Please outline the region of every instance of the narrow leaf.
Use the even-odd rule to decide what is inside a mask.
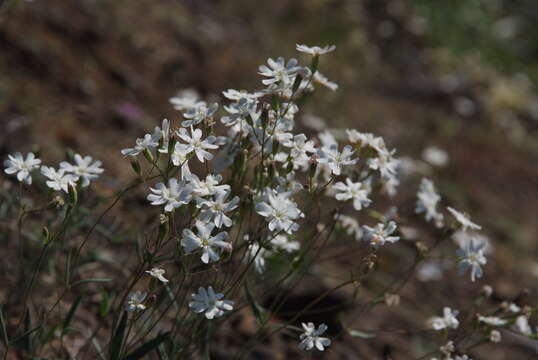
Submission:
[[[245,283],[245,290],[247,298],[247,300],[259,324],[262,325],[266,322],[267,318],[267,312],[262,306],[257,303],[255,299],[248,286],[248,283]]]
[[[349,332],[352,337],[356,337],[366,339],[375,338],[376,336],[375,334],[371,333],[369,333],[357,330],[350,330]]]
[[[91,283],[103,283],[112,281],[112,279],[100,278],[89,278],[91,279],[87,279],[79,280],[71,284],[71,287],[73,287],[84,284]]]
[[[124,311],[118,325],[115,333],[112,339],[110,349],[110,360],[117,360],[120,358],[123,341],[127,324],[128,312]]]
[[[62,324],[62,327],[65,332],[66,327],[67,328],[68,328],[71,322],[77,308],[81,300],[82,296],[80,294],[75,300],[70,309],[67,315]]]

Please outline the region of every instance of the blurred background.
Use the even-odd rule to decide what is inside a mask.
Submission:
[[[181,116],[167,101],[181,89],[193,88],[205,98],[222,102],[221,92],[227,88],[252,90],[262,88],[256,68],[270,57],[299,57],[294,44],[322,45],[336,44],[336,52],[321,58],[320,70],[340,87],[336,92],[321,88],[301,111],[325,119],[331,128],[351,128],[380,135],[425,176],[433,178],[448,203],[469,212],[484,229],[494,248],[482,284],[491,283],[501,299],[516,299],[524,289],[538,291],[538,90],[538,3],[533,0],[367,0],[363,1],[325,0],[220,1],[216,0],[120,0],[110,1],[88,0],[3,0],[0,10],[0,157],[15,151],[31,151],[40,146],[45,163],[62,161],[66,147],[102,160],[107,173],[97,186],[104,194],[109,194],[133,175],[119,151],[166,118],[176,121]],[[398,340],[370,339],[376,351],[361,350],[364,357],[382,353],[387,341],[398,348]],[[406,185],[408,199],[418,185],[418,181]],[[306,129],[312,126],[312,118],[301,125]],[[430,292],[428,287],[412,289],[416,291]],[[439,310],[432,308],[420,320]]]

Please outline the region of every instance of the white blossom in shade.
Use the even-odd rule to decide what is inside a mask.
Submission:
[[[302,190],[303,189],[303,185],[296,179],[294,171],[290,171],[285,177],[283,176],[278,176],[277,179],[278,184],[277,188],[277,192],[289,192],[292,194],[297,193],[297,192]]]
[[[459,248],[465,248],[472,239],[476,245],[481,244],[485,244],[483,249],[484,255],[487,255],[493,253],[494,248],[490,239],[486,236],[480,233],[473,231],[464,231],[461,229],[454,232],[452,236],[453,241],[457,244]]]
[[[78,182],[79,178],[82,180],[81,186],[85,187],[89,186],[91,180],[97,179],[100,174],[103,173],[104,169],[100,167],[102,163],[99,160],[93,161],[92,157],[88,156],[83,157],[76,153],[74,157],[75,165],[65,161],[60,163],[60,168],[63,169],[67,173],[72,173]]]
[[[189,127],[197,125],[207,119],[210,119],[217,110],[219,106],[216,102],[208,106],[204,103],[200,103],[195,107],[190,108],[185,111],[183,115],[187,120],[182,121],[181,126],[185,127]]]
[[[147,200],[151,202],[151,205],[156,205],[156,206],[165,204],[164,211],[170,212],[179,207],[190,202],[192,197],[191,195],[192,191],[191,187],[183,181],[179,182],[174,178],[169,178],[167,187],[164,183],[158,183],[154,188],[150,188],[151,194],[147,195]]]
[[[437,281],[441,279],[445,268],[449,266],[449,262],[441,260],[429,260],[420,263],[417,267],[416,271],[417,277],[420,281],[424,282],[433,281]]]
[[[318,163],[325,164],[328,166],[334,175],[340,175],[343,166],[348,166],[356,164],[359,158],[352,159],[352,155],[354,154],[354,150],[348,145],[344,146],[342,152],[338,152],[338,146],[335,144],[328,147],[324,147],[318,150],[318,157],[317,159]]]
[[[345,215],[341,214],[336,214],[335,217],[337,219],[339,226],[341,226],[348,235],[353,236],[356,241],[362,240],[364,234],[363,230],[356,219],[350,216]]]
[[[458,311],[452,309],[448,307],[444,307],[443,312],[443,316],[441,317],[437,316],[430,318],[429,322],[432,328],[437,331],[445,329],[455,329],[459,326],[459,322],[457,319]]]
[[[162,153],[168,153],[169,142],[170,138],[170,121],[167,119],[163,119],[162,123],[161,134],[160,138],[162,139],[162,145],[160,149],[158,151]]]
[[[204,162],[206,160],[211,160],[214,156],[206,150],[211,149],[216,149],[219,147],[213,144],[216,140],[215,136],[208,136],[206,139],[202,140],[202,129],[193,129],[191,126],[191,135],[189,135],[186,129],[182,128],[176,133],[181,139],[188,144],[179,144],[178,149],[186,154],[194,152],[196,156],[200,162]]]
[[[494,316],[478,316],[478,320],[481,322],[491,326],[502,326],[507,324],[507,321],[501,318]]]
[[[462,355],[456,355],[454,358],[454,360],[471,360],[473,359],[468,356],[469,355],[464,354]]]
[[[69,186],[76,186],[76,178],[71,174],[66,174],[64,169],[57,170],[52,167],[42,166],[40,170],[43,175],[47,178],[46,185],[51,188],[57,191],[63,191],[67,193],[69,192]]]
[[[482,277],[483,273],[481,266],[486,264],[487,260],[483,253],[483,251],[485,244],[483,243],[478,243],[471,238],[464,248],[458,249],[457,253],[460,258],[459,265],[458,265],[460,274],[464,273],[468,268],[471,268],[471,280],[474,282],[476,278]]]
[[[296,44],[296,50],[300,52],[306,53],[313,56],[317,56],[331,52],[335,50],[337,46],[333,45],[330,45],[322,47],[317,46],[313,46],[311,47],[306,45]]]
[[[364,232],[363,240],[369,241],[372,246],[376,247],[384,245],[387,242],[392,243],[397,242],[400,238],[397,236],[389,236],[396,231],[397,227],[396,223],[393,220],[387,223],[389,224],[379,223],[373,228],[365,225],[363,226]]]
[[[313,141],[308,141],[304,134],[300,134],[293,137],[293,138],[283,142],[282,145],[290,148],[290,155],[294,164],[294,168],[298,168],[307,169],[309,165],[310,154],[316,153],[316,149],[314,145]]]
[[[250,116],[253,122],[259,117],[260,113],[257,111],[256,106],[257,102],[254,100],[243,98],[236,103],[234,103],[228,106],[224,106],[225,110],[230,114],[221,118],[221,122],[226,126],[230,127],[236,125],[240,121],[244,121]]]
[[[224,294],[215,292],[211,285],[206,289],[202,287],[198,288],[198,293],[192,294],[192,300],[189,304],[189,308],[194,312],[199,314],[203,312],[208,321],[221,316],[227,311],[232,311],[234,302],[229,300],[223,300]]]
[[[270,231],[283,231],[289,234],[291,234],[299,228],[299,225],[293,221],[304,217],[304,213],[299,210],[296,203],[290,199],[290,193],[276,193],[269,189],[265,200],[257,202],[255,206],[256,212],[262,216],[265,217]]]
[[[4,161],[5,173],[11,175],[16,173],[17,180],[20,182],[23,182],[27,184],[31,184],[32,182],[31,172],[36,169],[38,169],[41,163],[41,159],[35,158],[35,155],[30,151],[26,156],[26,160],[20,152],[17,152],[12,155],[8,155],[8,159]]]
[[[435,146],[431,146],[424,149],[422,153],[422,157],[425,161],[434,166],[441,167],[446,166],[449,160],[448,155],[445,151]]]
[[[262,80],[263,85],[269,86],[270,91],[282,91],[286,92],[290,90],[293,84],[295,77],[302,69],[298,64],[297,60],[293,58],[286,63],[283,57],[278,57],[275,61],[271,57],[267,61],[268,66],[264,65],[259,66],[259,74],[268,78]]]
[[[334,82],[329,80],[326,76],[318,71],[316,71],[313,77],[313,81],[322,85],[326,87],[332,91],[336,91],[338,88],[338,84]]]
[[[141,311],[146,309],[146,307],[143,303],[148,293],[139,291],[135,291],[130,293],[129,294],[127,299],[126,308],[127,312]]]
[[[150,270],[144,272],[148,273],[151,276],[157,279],[163,283],[165,283],[165,284],[169,282],[169,280],[164,277],[165,270],[160,268],[153,268]]]
[[[221,232],[212,237],[211,233],[215,227],[215,223],[203,223],[199,221],[196,221],[195,226],[197,231],[197,235],[189,229],[184,229],[181,244],[184,248],[187,254],[199,249],[202,249],[202,254],[201,258],[202,262],[206,263],[214,262],[219,260],[221,251],[226,250],[231,250],[232,245],[224,240],[228,240],[228,234],[225,232]]]
[[[368,207],[372,201],[368,197],[370,191],[370,187],[366,183],[356,182],[352,182],[349,178],[345,178],[345,183],[341,182],[337,182],[333,187],[336,192],[335,197],[337,200],[342,201],[353,200],[353,205],[355,210],[359,211],[364,207]]]
[[[436,191],[435,187],[432,181],[428,179],[423,178],[420,185],[419,190],[417,194],[417,201],[415,211],[417,213],[424,213],[426,221],[430,221],[432,220],[435,222],[436,226],[441,227],[443,222],[443,215],[437,211],[437,205],[441,199],[439,195]]]
[[[313,323],[309,322],[310,323],[301,323],[304,331],[300,336],[300,341],[299,348],[302,350],[306,350],[308,351],[314,348],[314,347],[320,351],[324,351],[325,347],[331,346],[331,340],[328,338],[322,336],[328,328],[325,324],[321,323],[317,329]]]
[[[156,127],[153,134],[145,134],[143,138],[136,139],[135,146],[132,148],[126,148],[121,150],[122,155],[127,156],[136,156],[143,152],[147,150],[151,152],[159,146],[159,141],[162,135],[160,127]]]
[[[232,225],[232,221],[226,214],[231,212],[237,208],[240,198],[236,196],[228,202],[226,201],[229,195],[229,192],[219,192],[214,195],[214,199],[208,199],[210,200],[203,199],[199,201],[198,206],[202,208],[202,211],[200,215],[200,220],[207,222],[213,221],[217,228],[221,228],[222,226],[231,227]]]
[[[174,166],[181,166],[181,180],[184,180],[190,176],[191,172],[188,163],[189,159],[187,150],[179,143],[175,143],[173,151],[171,155],[171,160]]]
[[[391,176],[393,177],[386,178],[381,180],[382,185],[381,192],[388,195],[389,197],[393,197],[397,194],[399,185],[400,185],[400,180],[395,176]]]
[[[501,333],[497,330],[492,330],[490,333],[489,340],[494,343],[498,343],[501,342],[502,338]]]
[[[299,250],[301,244],[297,241],[290,241],[287,235],[281,234],[274,236],[270,241],[270,244],[276,249],[285,251],[289,253]]]
[[[199,95],[195,90],[191,89],[186,89],[179,92],[176,96],[169,99],[169,102],[174,105],[174,109],[181,111],[185,111],[190,109],[195,108],[205,103],[199,100]]]
[[[375,150],[376,152],[380,152],[386,148],[384,142],[383,138],[378,137],[371,133],[361,133],[354,129],[347,129],[346,132],[349,142],[353,144],[358,144],[361,148],[368,147]]]
[[[468,229],[477,230],[482,230],[481,226],[474,223],[470,220],[469,216],[468,216],[463,213],[462,213],[451,207],[447,207],[447,210],[453,215],[456,220],[461,226],[464,231]]]
[[[216,175],[208,174],[204,180],[200,180],[195,174],[191,174],[188,178],[190,186],[191,186],[193,191],[193,195],[198,198],[216,195],[216,194],[229,192],[231,188],[230,185],[226,184],[219,185],[222,180],[222,176],[220,174]]]
[[[247,255],[244,260],[246,264],[253,262],[256,273],[262,274],[265,270],[265,266],[266,264],[265,259],[270,253],[266,248],[260,247],[258,243],[253,243],[248,246]]]
[[[531,327],[528,321],[528,319],[525,315],[521,315],[516,318],[516,320],[514,324],[514,329],[517,329],[516,330],[524,335],[528,336],[532,335],[533,332]]]
[[[368,159],[367,163],[370,168],[379,172],[382,177],[386,179],[397,176],[399,161],[393,156],[396,150],[391,151],[383,149],[379,151],[376,157]]]
[[[222,94],[228,99],[236,101],[240,101],[242,99],[250,100],[254,100],[265,95],[261,92],[257,92],[251,93],[246,91],[231,89],[229,89],[222,92]]]

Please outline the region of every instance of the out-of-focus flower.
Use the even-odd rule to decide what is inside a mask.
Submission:
[[[133,312],[139,310],[139,311],[147,309],[146,308],[146,307],[143,303],[148,293],[139,291],[134,291],[136,292],[131,292],[128,296],[127,300],[126,309],[129,312]]]
[[[424,149],[422,153],[422,156],[425,161],[434,166],[440,167],[444,167],[448,164],[449,158],[447,152],[435,146],[431,146]]]
[[[468,216],[463,213],[462,213],[451,207],[447,207],[447,210],[453,215],[456,220],[461,226],[464,231],[468,229],[477,230],[481,230],[481,226],[474,223],[470,220],[469,216]]]
[[[331,346],[331,340],[325,337],[321,337],[325,332],[328,328],[323,322],[317,329],[313,323],[309,322],[310,323],[301,323],[304,330],[304,333],[300,335],[300,341],[299,348],[308,351],[314,348],[314,347],[320,351],[324,351],[325,347]]]
[[[223,300],[224,294],[215,292],[211,285],[206,289],[200,286],[198,293],[192,294],[192,302],[189,303],[189,306],[194,313],[204,313],[205,317],[210,320],[222,316],[227,311],[232,311],[234,302],[229,300]]]
[[[74,159],[76,164],[74,165],[70,163],[65,161],[60,163],[60,168],[64,170],[67,173],[72,173],[77,180],[82,179],[81,186],[85,187],[89,186],[91,180],[97,179],[101,173],[103,173],[104,169],[100,167],[102,163],[98,160],[92,162],[93,160],[91,156],[86,156],[83,158],[80,154],[75,154]]]
[[[481,266],[486,264],[487,260],[483,253],[484,243],[477,243],[471,238],[466,247],[458,250],[457,252],[459,257],[460,257],[459,268],[460,273],[464,273],[468,268],[471,268],[471,280],[474,282],[476,278],[482,277],[483,272]]]
[[[335,198],[340,201],[346,201],[352,199],[353,203],[354,209],[358,211],[364,207],[368,207],[372,201],[368,197],[370,192],[370,188],[367,184],[359,182],[352,182],[349,178],[345,178],[346,183],[341,182],[337,182],[332,188],[337,191]]]
[[[150,270],[145,272],[147,273],[151,276],[157,279],[163,283],[165,283],[165,284],[169,282],[169,280],[164,277],[165,270],[160,268],[153,268]]]
[[[459,322],[456,317],[458,315],[458,311],[450,309],[449,307],[444,307],[443,312],[443,316],[441,317],[436,316],[431,318],[429,322],[431,326],[434,330],[441,330],[450,328],[455,330],[459,326]]]
[[[311,46],[297,44],[296,46],[296,50],[300,52],[306,53],[313,56],[317,56],[331,52],[335,50],[337,46],[333,45],[330,45],[322,47],[316,46],[309,47]]]
[[[417,194],[417,200],[415,212],[418,213],[424,213],[426,221],[434,220],[435,224],[439,227],[442,226],[443,220],[443,214],[438,212],[436,208],[441,198],[437,192],[432,181],[428,179],[423,178],[421,182],[419,190]]]
[[[389,236],[396,231],[397,227],[396,223],[394,221],[390,221],[388,224],[378,223],[374,228],[364,225],[363,228],[365,232],[363,238],[365,241],[369,241],[372,246],[377,247],[384,245],[387,242],[392,243],[397,242],[400,238],[397,236]]]
[[[502,326],[508,323],[507,322],[507,321],[501,318],[494,316],[478,316],[478,319],[479,321],[491,326]]]

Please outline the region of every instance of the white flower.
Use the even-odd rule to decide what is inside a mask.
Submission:
[[[485,244],[483,243],[477,243],[472,237],[464,248],[458,250],[457,252],[460,258],[461,258],[458,266],[460,273],[464,273],[468,268],[471,268],[471,280],[474,282],[476,278],[481,278],[483,273],[481,266],[486,264],[487,260],[483,253],[483,251]]]
[[[188,154],[194,151],[196,156],[200,162],[204,162],[206,159],[211,160],[214,156],[205,149],[216,149],[219,147],[213,144],[216,139],[214,136],[209,136],[204,140],[202,140],[202,130],[198,129],[194,129],[191,127],[191,135],[190,137],[186,129],[181,128],[177,133],[180,138],[188,144],[179,144],[178,149],[186,154]]]
[[[229,195],[229,192],[219,192],[215,194],[215,195],[213,200],[200,200],[198,206],[203,209],[199,219],[205,222],[213,221],[217,228],[221,228],[223,225],[227,227],[232,226],[232,221],[226,214],[236,209],[239,202],[239,197],[235,196],[230,202],[225,202]]]
[[[309,54],[313,56],[317,56],[331,52],[335,50],[337,46],[333,45],[322,47],[316,46],[310,47],[306,45],[302,45],[298,44],[297,43],[296,48],[297,51]]]
[[[315,153],[316,151],[313,141],[307,141],[305,134],[294,135],[293,139],[289,139],[289,140],[282,143],[283,146],[291,148],[290,155],[293,160],[294,168],[299,168],[308,169],[310,157],[308,153]]]
[[[515,329],[524,335],[528,336],[533,334],[532,333],[532,329],[530,325],[529,324],[528,319],[525,315],[521,315],[516,318],[516,320],[514,326]]]
[[[193,190],[193,194],[198,198],[215,195],[216,194],[229,192],[231,188],[230,185],[226,184],[218,185],[222,179],[222,175],[216,175],[208,174],[204,180],[200,180],[195,174],[191,174],[188,179]]]
[[[358,144],[361,148],[364,147],[369,147],[373,149],[377,152],[379,152],[386,148],[382,137],[377,137],[371,133],[361,133],[354,129],[347,129],[346,132],[349,141],[354,144]]]
[[[151,205],[160,205],[165,204],[164,211],[170,212],[179,207],[190,202],[192,190],[190,186],[186,185],[184,181],[178,182],[178,180],[174,178],[170,178],[168,181],[168,187],[163,183],[158,183],[155,188],[150,188],[151,194],[147,195],[147,200],[151,202]]]
[[[321,323],[317,330],[312,322],[306,323],[308,324],[302,323],[303,330],[304,328],[304,333],[300,335],[300,341],[299,347],[301,350],[305,350],[309,351],[315,347],[320,351],[324,351],[324,348],[331,345],[331,339],[324,337],[320,337],[328,328],[325,324]]]
[[[390,151],[386,149],[382,149],[378,152],[377,157],[368,159],[367,163],[370,168],[379,172],[383,178],[388,179],[397,176],[397,169],[399,164],[399,160],[395,159],[393,156],[396,150]]]
[[[468,216],[458,211],[451,207],[447,207],[447,210],[453,215],[456,220],[461,226],[464,231],[468,229],[477,230],[481,230],[481,226],[476,224],[472,222]]]
[[[296,203],[289,198],[289,193],[279,193],[275,194],[272,190],[268,191],[268,192],[266,201],[256,202],[255,209],[258,214],[267,218],[269,230],[278,232],[283,231],[290,234],[297,230],[300,226],[293,221],[305,216],[298,208]]]
[[[506,324],[508,322],[507,321],[498,317],[492,316],[478,316],[478,320],[488,325],[495,326],[502,326]]]
[[[221,122],[226,126],[230,127],[236,124],[240,121],[246,120],[250,116],[254,122],[259,116],[259,114],[256,110],[256,100],[242,98],[236,103],[223,107],[230,114],[221,118]]]
[[[368,197],[371,188],[364,183],[358,182],[353,182],[348,178],[345,179],[346,183],[341,182],[337,182],[332,188],[337,191],[335,198],[340,201],[345,201],[353,199],[353,203],[354,209],[358,211],[365,207],[370,205],[371,201]]]
[[[148,271],[144,271],[147,273],[151,276],[157,279],[163,283],[165,283],[165,284],[169,282],[169,280],[164,277],[165,270],[160,268],[152,268],[152,269]]]
[[[211,237],[211,233],[215,226],[213,223],[205,224],[199,221],[196,221],[195,225],[198,235],[194,234],[194,232],[189,229],[183,229],[183,237],[180,244],[185,248],[185,252],[188,254],[198,249],[202,249],[203,251],[201,258],[202,262],[206,263],[218,261],[220,257],[221,250],[231,250],[231,244],[226,242],[228,235],[226,232],[221,232]]]
[[[102,163],[97,160],[92,163],[92,157],[86,155],[83,159],[80,154],[75,154],[74,158],[76,165],[73,165],[65,161],[60,163],[60,168],[63,169],[67,173],[72,173],[77,181],[82,178],[82,187],[85,187],[89,185],[91,180],[97,179],[98,177],[104,170],[100,167]]]
[[[442,214],[438,212],[436,208],[441,198],[437,192],[432,181],[428,179],[423,178],[421,182],[419,190],[417,194],[417,201],[415,211],[417,213],[425,213],[425,217],[426,221],[434,220],[436,226],[442,226],[443,216]]]
[[[199,101],[199,97],[197,92],[192,89],[186,89],[179,92],[176,96],[169,99],[169,102],[174,105],[174,109],[182,111],[197,107],[205,102]]]
[[[431,146],[426,148],[422,153],[422,156],[424,160],[434,166],[442,167],[447,165],[449,159],[447,152],[435,146]]]
[[[397,236],[389,236],[396,231],[397,227],[396,223],[394,221],[390,221],[388,224],[378,223],[374,228],[364,225],[363,227],[365,231],[364,238],[365,241],[369,241],[372,246],[376,247],[384,245],[387,242],[392,243],[397,242],[400,238]]]
[[[179,143],[175,143],[173,151],[171,155],[171,160],[174,166],[181,166],[181,180],[184,180],[190,176],[191,172],[188,163],[189,159],[187,150]]]
[[[144,310],[147,308],[146,307],[143,303],[147,295],[147,293],[139,291],[134,291],[136,292],[131,292],[128,296],[127,300],[126,309],[128,312],[132,312],[138,310]]]
[[[335,218],[337,218],[339,224],[345,231],[347,235],[353,236],[356,241],[362,240],[364,234],[363,230],[359,224],[357,220],[352,217],[346,215],[340,214],[335,214]]]
[[[66,174],[64,169],[59,169],[58,171],[51,167],[42,166],[40,170],[43,175],[49,179],[45,182],[48,187],[58,191],[62,190],[67,193],[69,192],[69,186],[76,186],[76,178],[71,174]]]
[[[198,103],[197,106],[187,109],[183,116],[187,119],[180,124],[184,127],[189,127],[194,126],[198,124],[207,119],[211,118],[217,110],[219,105],[216,102],[208,106],[204,103]]]
[[[259,66],[259,74],[268,78],[262,80],[262,84],[269,86],[270,91],[281,91],[286,93],[290,91],[294,81],[295,77],[302,69],[298,64],[297,60],[293,58],[286,63],[283,57],[278,57],[276,61],[270,58],[266,61],[269,66],[263,65]]]
[[[494,343],[498,343],[501,342],[502,338],[501,333],[497,330],[492,330],[489,337],[490,341]]]
[[[281,234],[274,236],[270,241],[270,243],[274,248],[288,252],[293,252],[299,250],[301,244],[297,241],[291,241],[289,240],[287,235]]]
[[[198,313],[204,313],[205,317],[210,320],[214,318],[219,317],[223,315],[225,311],[229,311],[233,310],[233,306],[234,302],[229,300],[222,300],[225,294],[217,293],[216,294],[211,285],[206,289],[202,287],[199,288],[198,293],[192,295],[192,299],[193,301],[189,303],[189,308],[191,308],[193,312]]]
[[[33,170],[37,169],[41,163],[41,159],[35,158],[35,155],[30,151],[26,156],[25,160],[20,152],[17,152],[13,155],[8,155],[9,159],[4,161],[5,173],[10,175],[16,173],[17,179],[19,182],[23,182],[27,184],[32,184],[32,178],[30,174]]]
[[[250,93],[246,91],[241,91],[233,89],[229,89],[222,92],[222,94],[228,99],[232,100],[239,101],[242,99],[250,100],[254,100],[258,98],[263,96],[264,94],[261,92]]]
[[[170,132],[170,121],[167,119],[163,119],[162,123],[161,136],[162,142],[162,146],[158,151],[162,153],[168,153],[169,142]]]
[[[134,148],[130,148],[122,149],[121,152],[124,156],[136,156],[145,151],[151,151],[157,148],[159,144],[159,141],[162,135],[160,127],[156,127],[153,134],[147,134],[142,138],[137,138],[135,144]]]
[[[359,158],[351,159],[354,152],[349,145],[344,146],[342,152],[338,152],[338,147],[335,143],[329,147],[324,147],[318,150],[318,157],[317,162],[323,164],[327,164],[331,170],[334,175],[340,175],[342,167],[356,164]]]
[[[463,354],[465,355],[456,355],[454,359],[455,360],[471,360],[473,359],[468,356],[469,355]]]
[[[244,262],[249,264],[253,258],[255,271],[261,274],[265,271],[265,257],[271,253],[268,250],[260,246],[256,243],[253,243],[248,246],[247,253]],[[248,233],[246,237],[248,241]]]
[[[313,80],[316,82],[324,86],[333,91],[336,91],[338,88],[338,84],[332,81],[331,81],[324,75],[318,71],[314,72]]]
[[[455,329],[459,326],[459,322],[456,317],[458,315],[458,311],[452,310],[448,307],[444,307],[443,312],[443,317],[433,317],[428,321],[434,330],[441,330],[450,328]]]

